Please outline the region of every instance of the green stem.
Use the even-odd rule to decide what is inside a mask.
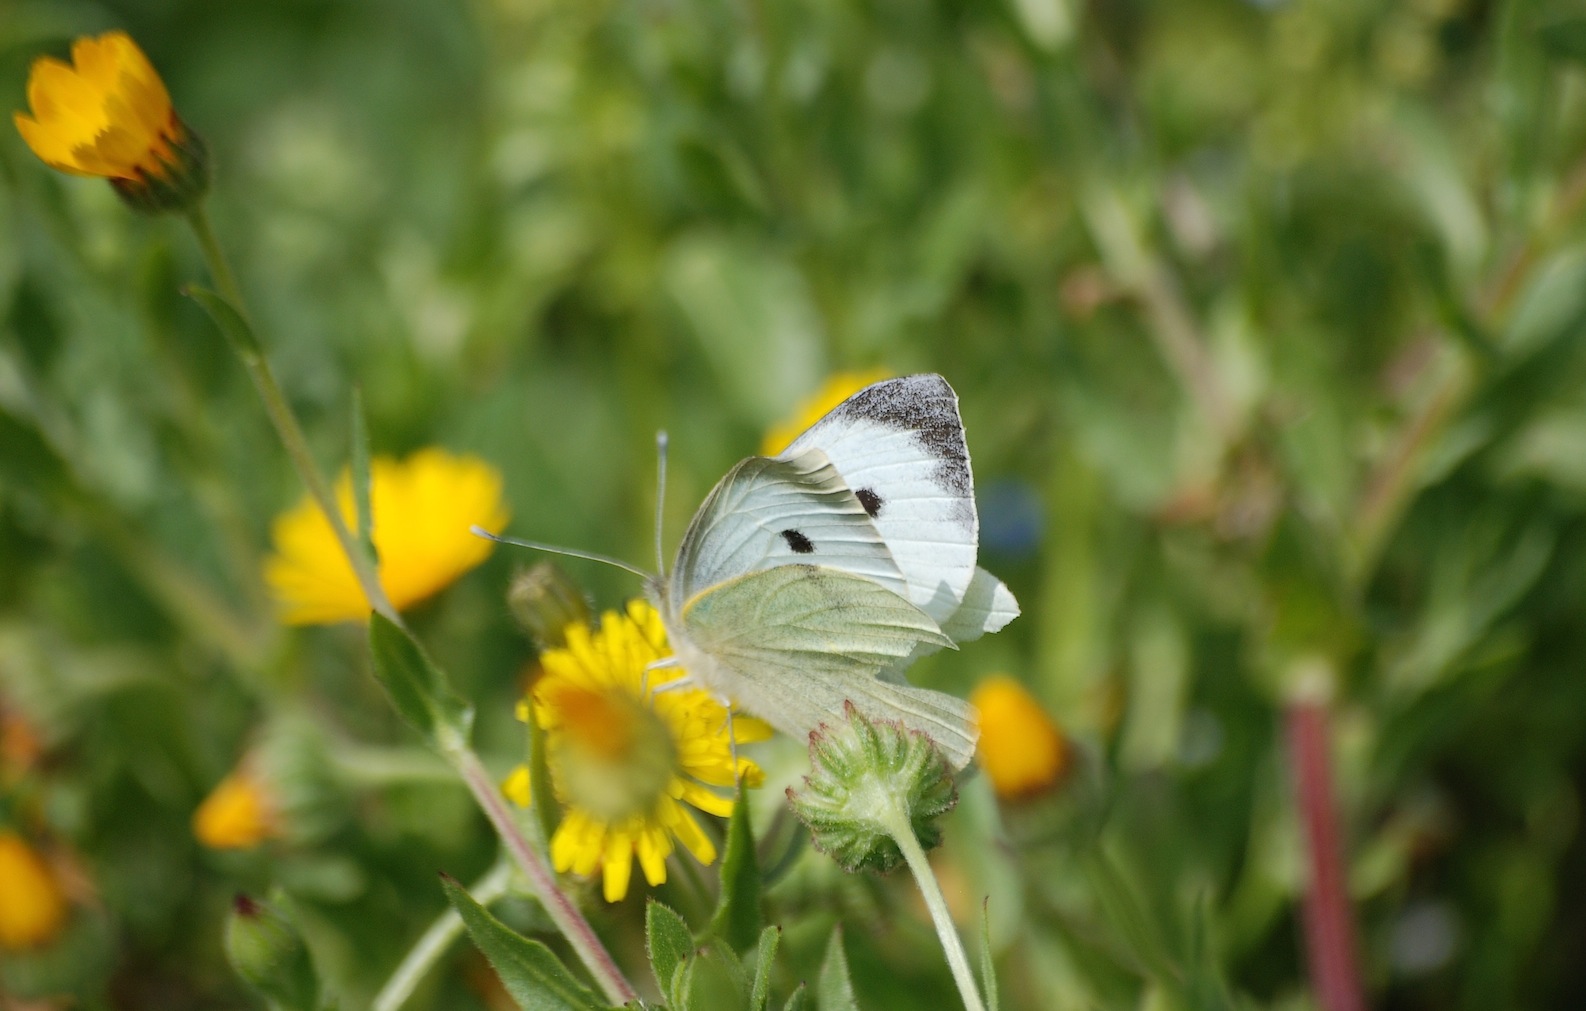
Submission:
[[[913,831],[907,814],[893,801],[879,817],[898,846],[914,876],[932,920],[967,1011],[984,1011],[984,1005],[978,991],[965,949],[953,923],[943,894],[925,853]]]
[[[420,938],[398,966],[372,1003],[370,1011],[399,1011],[428,972],[464,929],[463,921],[455,910],[447,909]],[[468,891],[481,906],[488,906],[507,893],[513,867],[504,860],[499,862]]]
[[[246,319],[249,315],[236,277],[213,231],[206,204],[201,201],[186,215],[192,228],[212,277],[220,294]]]
[[[304,434],[283,393],[266,357],[256,350],[238,348],[238,354],[260,396],[269,418],[300,477],[327,520],[371,607],[399,627],[403,626],[402,619],[385,594],[372,561],[359,547],[336,504],[329,484],[319,472]],[[187,216],[220,293],[245,320],[249,317],[236,279],[215,237],[205,208],[201,204]]]
[[[451,751],[448,756],[502,840],[510,857],[526,875],[530,888],[606,995],[615,1005],[637,1000],[638,994],[623,975],[587,920],[569,898],[557,888],[554,874],[520,829],[499,789],[474,751],[463,745]]]

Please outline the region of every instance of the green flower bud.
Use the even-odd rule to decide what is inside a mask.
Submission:
[[[315,1011],[318,1005],[318,982],[307,947],[293,924],[281,914],[243,894],[238,894],[226,927],[225,948],[232,967],[250,988],[260,996],[286,1011]]]
[[[213,173],[207,145],[200,135],[175,119],[176,130],[169,143],[168,154],[161,156],[161,168],[153,172],[140,166],[132,178],[111,178],[111,185],[123,202],[136,211],[147,214],[191,211],[208,194]]]
[[[540,649],[558,648],[566,645],[565,628],[574,623],[590,624],[591,616],[586,599],[580,587],[553,562],[543,561],[514,575],[508,593],[509,608],[519,624]]]
[[[942,835],[936,819],[956,805],[957,796],[950,767],[930,737],[891,721],[870,721],[848,703],[845,722],[834,727],[824,724],[809,736],[812,770],[801,789],[786,791],[794,811],[811,829],[814,845],[852,873],[865,868],[887,873],[905,859],[895,839],[901,832],[911,832],[925,851],[938,845]]]

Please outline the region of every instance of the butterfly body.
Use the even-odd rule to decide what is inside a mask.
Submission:
[[[647,581],[647,588],[686,678],[797,738],[841,717],[847,702],[871,718],[896,720],[931,737],[956,769],[972,759],[977,731],[972,707],[954,696],[907,685],[900,673],[915,657],[1000,628],[1019,613],[1016,602],[1003,585],[976,565],[978,526],[968,454],[954,392],[940,376],[922,375],[884,381],[861,390],[808,429],[778,457],[750,457],[732,468],[711,492],[688,526],[670,574]]]

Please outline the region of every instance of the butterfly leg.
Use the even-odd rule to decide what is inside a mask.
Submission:
[[[641,692],[644,697],[649,697],[663,692],[695,687],[695,683],[688,674],[673,679],[653,688],[649,685],[649,673],[653,670],[674,669],[679,666],[676,656],[669,656],[646,664],[641,681]]]

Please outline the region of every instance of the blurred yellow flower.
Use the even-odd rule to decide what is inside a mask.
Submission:
[[[434,447],[421,450],[401,461],[379,456],[371,462],[371,510],[380,581],[395,608],[403,610],[433,595],[487,558],[494,544],[469,532],[472,524],[499,533],[510,518],[502,499],[502,479],[496,468],[473,456],[456,456]],[[326,518],[308,497],[276,519],[272,530],[276,553],[266,561],[264,576],[280,605],[283,620],[290,624],[324,624],[368,618],[369,610],[356,577]],[[337,502],[350,529],[357,525],[350,476],[344,472],[336,487]]]
[[[1067,770],[1069,762],[1068,745],[1060,729],[1031,694],[1016,680],[1004,674],[986,678],[971,694],[970,701],[979,711],[979,759],[999,798],[1009,800],[1029,798],[1055,786]]]
[[[216,786],[195,811],[192,820],[192,828],[195,836],[202,845],[212,849],[248,849],[282,834],[276,801],[269,786],[257,772],[247,767],[240,767]]]
[[[647,665],[669,655],[660,617],[648,603],[634,600],[623,613],[606,611],[596,629],[582,622],[566,627],[566,647],[546,650],[540,657],[544,673],[531,692],[532,706],[519,706],[520,719],[531,715],[546,732],[547,759],[554,791],[566,812],[549,845],[556,870],[588,876],[601,867],[605,900],[615,902],[626,896],[636,855],[647,881],[654,886],[666,880],[665,860],[679,843],[705,865],[715,860],[716,850],[685,805],[720,817],[730,814],[734,799],[711,788],[731,789],[741,776],[746,786],[759,786],[764,776],[751,760],[733,756],[727,730],[727,710],[702,689],[655,690],[683,674],[678,668],[646,670]],[[733,715],[733,734],[739,744],[768,739],[772,728],[757,719]],[[530,798],[528,770],[520,768],[502,785],[505,794],[526,807]]]
[[[792,416],[767,431],[762,443],[761,454],[768,457],[779,454],[810,426],[853,394],[867,386],[890,377],[892,373],[882,368],[869,370],[840,372],[832,375],[816,393],[801,402]]]
[[[61,885],[55,873],[35,849],[14,831],[0,829],[0,949],[18,950],[36,947],[49,943],[59,934],[65,922],[67,907]]]
[[[183,143],[187,132],[173,110],[166,87],[140,48],[124,32],[114,31],[95,38],[78,38],[72,46],[72,66],[51,57],[40,57],[33,63],[26,90],[32,114],[14,113],[15,125],[30,148],[48,165],[63,172],[114,179],[161,178],[180,162],[176,148]]]

